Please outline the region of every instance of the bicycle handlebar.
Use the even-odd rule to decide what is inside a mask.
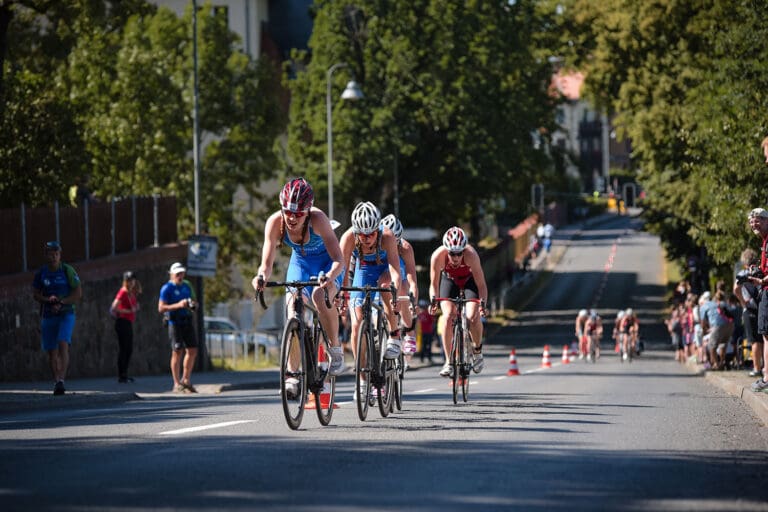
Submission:
[[[271,281],[263,282],[263,288],[279,287],[294,288],[300,289],[308,287],[320,286],[320,279],[315,280],[303,281]],[[263,309],[268,309],[264,299],[263,289],[257,291],[257,297]],[[327,288],[323,288],[326,307],[330,309],[332,305],[330,301]]]

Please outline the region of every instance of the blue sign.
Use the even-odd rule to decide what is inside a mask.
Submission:
[[[212,277],[216,275],[218,242],[216,237],[204,235],[194,235],[189,238],[187,264],[187,275],[192,276]]]

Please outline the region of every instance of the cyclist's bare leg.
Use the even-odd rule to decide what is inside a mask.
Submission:
[[[410,303],[401,301],[399,305],[399,311],[403,325],[410,326],[413,320],[413,316]],[[398,292],[398,296],[407,296],[409,292],[409,287],[407,281],[402,281]],[[411,329],[406,332],[406,337],[409,337],[415,339],[415,329]],[[412,354],[405,355],[408,362],[412,358]]]
[[[476,349],[482,344],[483,326],[478,304],[474,302],[467,302],[465,306],[465,311],[468,321],[470,334],[473,342],[474,348]]]
[[[329,340],[330,346],[335,347],[339,346],[338,334],[339,326],[339,317],[336,309],[331,303],[331,308],[328,308],[325,302],[325,292],[319,287],[315,287],[312,293],[312,301],[318,313],[319,321],[323,328]],[[336,295],[336,288],[334,284],[329,283],[326,287],[328,292],[329,300]]]
[[[290,370],[294,370],[298,367],[300,358],[300,349],[298,343],[292,343],[288,359],[288,367]],[[296,299],[296,293],[287,293],[286,299],[287,317],[290,318],[294,316],[295,310],[294,302]]]
[[[357,358],[357,342],[359,334],[361,327],[363,311],[362,313],[362,307],[353,307],[350,313],[350,337],[352,352],[355,359]]]
[[[452,341],[452,332],[450,331],[448,322],[455,314],[455,307],[453,303],[446,301],[442,301],[440,304],[441,314],[438,319],[438,332],[442,332],[442,343],[446,362],[450,362],[450,353]]]
[[[388,324],[390,328],[394,327],[387,337],[399,340],[400,338],[399,329],[396,328],[397,324],[397,318],[395,314],[395,310],[392,303],[393,298],[391,292],[381,292],[380,294]],[[388,287],[390,284],[389,273],[385,272],[379,280],[379,287]]]

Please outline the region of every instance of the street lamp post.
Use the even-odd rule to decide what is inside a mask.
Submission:
[[[327,128],[327,154],[328,208],[328,216],[332,221],[334,218],[333,178],[333,169],[332,114],[331,89],[331,80],[333,72],[342,67],[347,67],[347,63],[336,63],[327,70],[327,83],[326,106]],[[347,83],[345,90],[341,95],[341,99],[348,100],[358,100],[363,98],[363,94],[358,85],[353,79]]]

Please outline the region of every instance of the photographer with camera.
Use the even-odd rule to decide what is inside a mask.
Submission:
[[[169,271],[170,277],[169,281],[162,286],[157,310],[167,319],[169,338],[172,350],[170,364],[174,384],[173,391],[179,393],[197,393],[196,389],[191,385],[191,376],[198,350],[197,336],[193,324],[194,315],[192,313],[197,307],[193,289],[190,283],[184,279],[186,270],[182,264],[177,262],[172,265]]]
[[[762,239],[760,263],[759,266],[760,273],[756,275],[749,275],[746,280],[755,285],[759,289],[758,310],[758,336],[762,337],[763,345],[763,361],[766,362],[766,350],[768,346],[766,342],[768,338],[768,296],[766,296],[766,288],[768,288],[768,266],[766,250],[768,250],[768,211],[762,208],[755,208],[750,213],[748,217],[749,226],[752,231]],[[762,378],[755,382],[752,386],[752,390],[756,392],[764,391],[768,392],[768,365],[763,364]]]
[[[743,307],[742,318],[744,337],[751,346],[753,367],[748,376],[762,376],[762,364],[763,346],[762,337],[758,335],[758,312],[759,290],[757,286],[749,280],[749,277],[760,277],[759,259],[756,252],[752,248],[747,248],[742,253],[740,259],[743,269],[737,273],[733,289],[734,294]]]

